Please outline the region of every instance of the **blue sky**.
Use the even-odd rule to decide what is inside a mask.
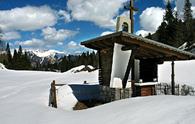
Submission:
[[[115,27],[116,17],[120,15],[128,15],[127,11],[123,10],[123,2],[128,0],[86,0],[0,0],[0,27],[3,32],[3,39],[5,42],[9,42],[12,48],[16,48],[21,44],[23,48],[32,49],[54,49],[68,53],[78,53],[85,50],[87,50],[80,45],[81,41],[100,36],[102,33],[105,34],[115,31]],[[160,24],[162,20],[163,15],[165,6],[165,0],[135,0],[135,6],[140,10],[134,15],[135,21],[135,34],[140,34],[145,35],[150,32],[154,32]],[[176,0],[171,0],[173,8],[177,5],[182,5],[179,3],[176,4]]]

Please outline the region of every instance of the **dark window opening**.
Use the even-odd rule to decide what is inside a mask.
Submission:
[[[122,26],[122,31],[128,32],[128,25],[125,21]]]

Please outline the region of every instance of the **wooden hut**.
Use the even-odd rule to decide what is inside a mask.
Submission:
[[[151,95],[155,93],[150,91],[153,90],[154,86],[150,83],[156,81],[157,81],[158,77],[157,72],[157,64],[161,64],[165,61],[169,61],[186,60],[195,59],[195,55],[191,53],[172,47],[168,45],[157,42],[153,40],[149,40],[149,39],[126,32],[121,31],[119,32],[113,33],[108,35],[99,37],[82,42],[80,43],[84,46],[98,51],[99,55],[99,81],[100,85],[109,86],[110,86],[112,75],[114,59],[115,49],[116,44],[117,44],[121,45],[120,50],[122,51],[126,51],[130,50],[131,55],[128,57],[128,61],[122,76],[122,80],[123,88],[125,88],[129,77],[131,71],[131,77],[132,83],[133,81],[137,88],[138,89],[134,89],[134,94],[143,96],[144,95]],[[136,85],[136,83],[138,83],[140,79],[144,83],[150,82],[149,85],[143,84],[145,85]],[[123,59],[120,59],[117,66],[119,66],[123,61]],[[137,69],[135,65],[137,59],[139,61],[138,65]]]

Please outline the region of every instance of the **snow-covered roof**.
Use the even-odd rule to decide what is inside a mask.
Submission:
[[[114,46],[114,43],[118,43],[128,47],[134,46],[138,46],[138,48],[135,54],[135,57],[139,59],[144,59],[151,58],[153,59],[160,58],[163,60],[184,60],[195,59],[195,54],[181,50],[177,48],[152,40],[135,35],[130,33],[124,32],[120,31],[122,32],[118,32],[103,36],[98,37],[94,39],[88,40],[81,43],[83,45],[89,48],[95,49],[98,50],[106,48],[110,48]]]

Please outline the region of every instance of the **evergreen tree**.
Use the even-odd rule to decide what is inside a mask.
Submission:
[[[159,26],[157,31],[156,32],[158,36],[158,37],[157,41],[162,43],[167,44],[168,38],[167,33],[166,35],[167,31],[166,33],[167,28],[166,30],[167,25],[166,22],[163,21],[160,26]]]
[[[17,69],[18,71],[19,67],[18,69],[19,60],[18,62],[19,58],[18,53],[16,49],[14,49],[13,60],[12,58],[13,62],[13,68],[11,69]]]
[[[23,54],[21,45],[20,44],[18,51],[18,57],[21,57],[22,55]]]
[[[178,19],[178,15],[176,11],[175,15],[175,19],[173,23],[175,24],[175,31],[176,35],[175,33],[175,39],[174,37],[175,42],[174,46],[177,47],[181,47],[179,46],[183,45],[184,41],[184,35],[183,34],[184,30],[182,29],[184,29],[182,20],[180,19]]]
[[[165,9],[166,12],[165,13],[164,20],[168,25],[172,23],[174,20],[173,12],[172,9],[170,1],[168,0],[166,7],[166,11]]]
[[[177,42],[176,40],[177,30],[176,32],[177,27],[176,29],[177,25],[177,19],[174,17],[170,1],[169,0],[166,6],[166,12],[164,17],[164,21],[167,23],[166,30],[165,35],[166,33],[166,40],[168,41],[164,42],[169,45],[177,47],[176,46]]]
[[[13,66],[12,56],[11,53],[9,45],[9,43],[7,43],[6,51],[7,55],[7,63],[6,67],[11,69]]]
[[[184,11],[184,22],[185,26],[184,30],[184,34],[185,38],[184,36],[184,41],[188,43],[188,46],[190,46],[194,43],[193,28],[193,24],[192,13],[191,6],[192,6],[189,0],[185,0]]]
[[[32,69],[30,60],[28,56],[26,50],[24,56],[23,54],[24,58],[24,65],[25,69],[29,70]]]
[[[170,1],[168,1],[166,7],[165,11],[166,10],[165,14],[163,18],[163,21],[156,32],[157,34],[157,38],[158,36],[157,41],[158,41],[162,43],[167,44],[173,46],[175,46],[176,48],[177,44],[177,39],[176,41],[177,37],[176,39],[177,35],[177,30],[176,32],[177,26],[177,19],[174,17]]]
[[[149,34],[145,37],[152,40],[152,36],[151,33],[147,33]]]
[[[3,35],[2,34],[1,28],[0,31],[0,51],[3,51],[4,49],[4,43],[2,39]]]

